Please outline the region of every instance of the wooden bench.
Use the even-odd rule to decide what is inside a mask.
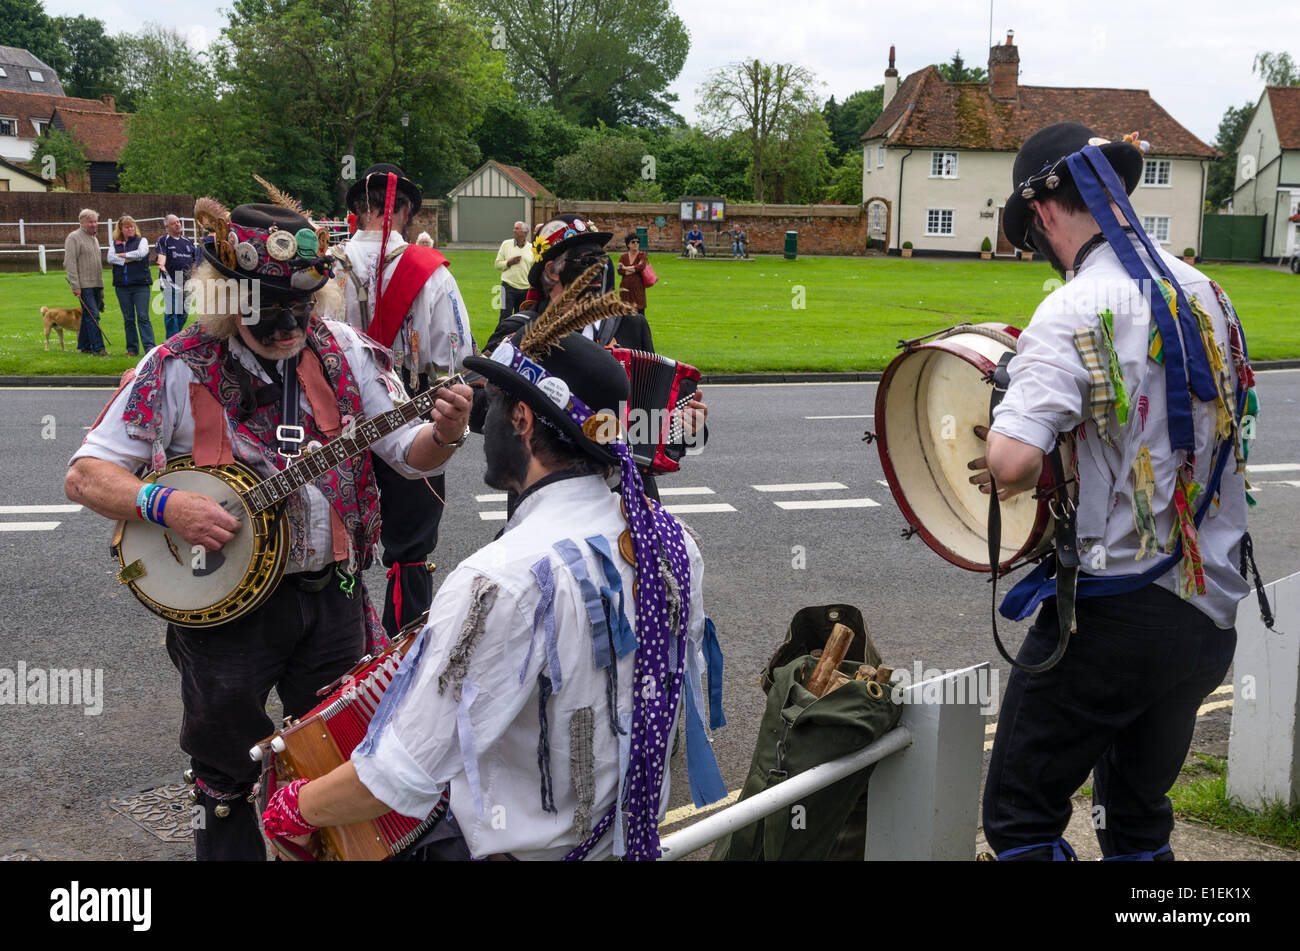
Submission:
[[[702,228],[704,240],[703,256],[724,257],[731,258],[733,253],[731,232],[727,230],[717,231],[704,231]],[[686,232],[683,232],[681,257],[689,257]],[[749,242],[747,237],[744,244],[743,258],[749,258]]]

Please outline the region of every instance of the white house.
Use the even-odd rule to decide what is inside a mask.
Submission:
[[[1262,257],[1276,259],[1294,254],[1300,246],[1300,222],[1289,220],[1300,213],[1300,87],[1267,86],[1264,91],[1239,145],[1232,205],[1234,215],[1266,215]]]
[[[1078,121],[1112,141],[1136,130],[1150,145],[1141,182],[1131,198],[1147,232],[1171,253],[1181,254],[1187,246],[1200,250],[1202,213],[1209,162],[1219,154],[1180,125],[1143,90],[1021,86],[1018,81],[1019,53],[1009,32],[1006,43],[990,49],[988,83],[949,83],[934,65],[913,73],[899,83],[892,47],[885,77],[883,113],[862,137],[864,151],[863,196],[871,239],[894,254],[909,240],[918,254],[976,254],[987,237],[999,256],[1017,253],[1001,231],[1002,208],[1012,189],[1012,165],[1022,142],[1040,128],[1061,121]]]

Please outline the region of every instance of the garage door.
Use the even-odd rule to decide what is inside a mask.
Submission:
[[[472,197],[462,196],[457,199],[458,207],[458,241],[463,242],[499,243],[512,236],[514,222],[525,218],[525,198]]]

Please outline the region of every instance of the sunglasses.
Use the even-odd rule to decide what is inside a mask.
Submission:
[[[309,318],[313,307],[312,301],[296,301],[288,306],[274,305],[261,308],[256,313],[259,323],[270,321],[279,322],[287,312],[295,320],[301,322]]]

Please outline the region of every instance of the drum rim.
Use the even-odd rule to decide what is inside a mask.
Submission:
[[[1019,329],[987,323],[982,325],[959,325],[948,329],[956,333],[909,346],[891,361],[882,375],[877,390],[875,405],[876,443],[883,470],[893,496],[908,523],[931,550],[955,566],[975,572],[990,573],[992,569],[989,563],[974,562],[954,552],[923,525],[908,502],[889,454],[885,406],[889,385],[903,360],[922,350],[938,350],[965,360],[984,373],[992,372],[997,366],[981,354],[952,340],[966,326],[981,326],[1006,332],[1014,341],[1019,335]],[[999,574],[1005,571],[1041,544],[1050,515],[1046,500],[1039,499],[1033,527],[1024,545],[1010,557],[998,564]]]

